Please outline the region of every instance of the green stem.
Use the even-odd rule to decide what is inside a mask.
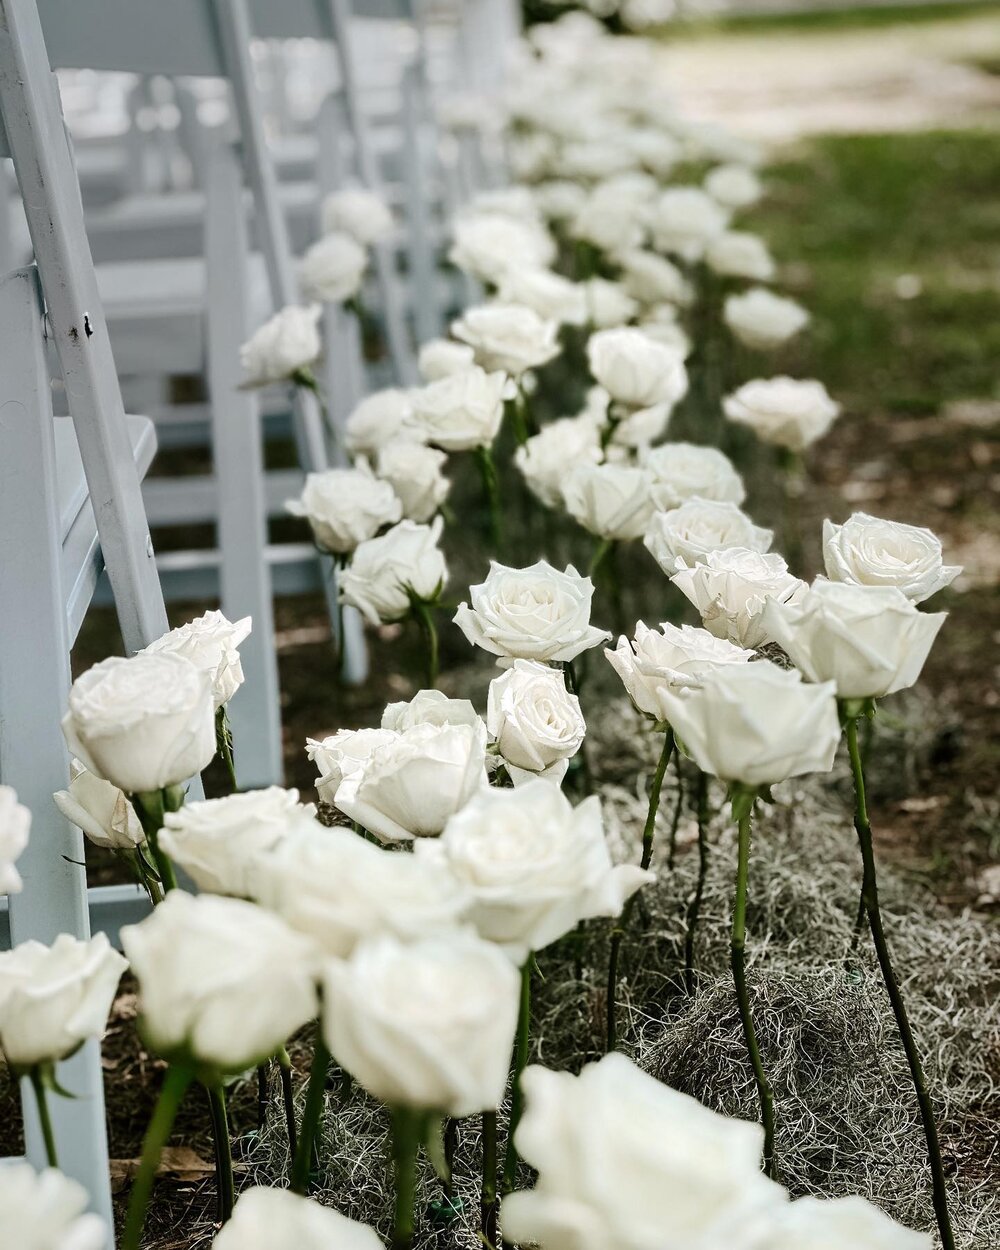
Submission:
[[[495,549],[499,550],[502,543],[502,530],[499,485],[495,463],[490,446],[479,446],[474,450],[487,503],[489,515],[490,538]]]
[[[293,1162],[290,1188],[294,1192],[304,1196],[308,1192],[313,1148],[318,1135],[324,1103],[327,1073],[331,1057],[322,1035],[321,1020],[317,1025],[313,1057],[301,1126]]]
[[[521,969],[521,987],[519,1012],[515,1047],[510,1120],[503,1175],[503,1194],[509,1194],[514,1190],[518,1158],[514,1139],[523,1109],[523,1092],[521,1088],[521,1075],[527,1065],[530,1039],[531,1004],[531,979],[533,956],[529,955]]]
[[[133,804],[143,828],[164,893],[177,888],[176,876],[170,859],[160,848],[158,835],[164,824],[164,813],[169,810],[176,810],[165,790],[136,793],[132,796]]]
[[[675,865],[677,836],[684,798],[684,780],[680,752],[675,755],[675,767],[677,782],[677,793],[675,805],[672,817],[668,843],[668,868],[672,871]]]
[[[328,432],[334,453],[338,450],[340,445],[339,434],[333,422],[320,384],[310,368],[306,367],[294,371],[290,376],[290,380],[297,386],[311,393],[315,396],[323,424]],[[359,312],[358,317],[363,326],[363,314]]]
[[[194,1077],[192,1069],[184,1065],[174,1064],[168,1068],[163,1085],[145,1136],[140,1164],[130,1195],[122,1246],[122,1250],[139,1250],[146,1213],[161,1153],[167,1142],[181,1102]]]
[[[414,1236],[416,1187],[416,1167],[420,1136],[419,1114],[410,1108],[399,1107],[392,1110],[392,1152],[396,1192],[391,1250],[411,1250]]]
[[[618,968],[621,946],[628,926],[636,896],[634,893],[625,905],[620,918],[612,931],[610,947],[606,997],[606,1053],[615,1050],[617,1045],[617,996]],[[652,858],[656,820],[664,776],[675,746],[675,737],[672,729],[668,727],[665,733],[663,745],[657,766],[651,783],[648,809],[642,837],[642,851],[640,865],[644,870],[648,869]]]
[[[216,710],[216,730],[217,752],[223,761],[226,768],[232,792],[237,792],[239,788],[236,776],[231,730],[228,720],[226,706],[223,705]]]
[[[437,628],[434,620],[432,604],[415,597],[411,601],[414,614],[420,627],[425,644],[426,656],[425,685],[429,689],[436,688],[439,672],[439,644]]]
[[[686,919],[685,948],[685,986],[687,994],[692,995],[695,989],[694,956],[696,932],[707,874],[708,862],[708,844],[707,837],[708,815],[708,779],[706,774],[699,769],[697,776],[698,873],[695,890],[688,907]]]
[[[481,1196],[481,1230],[484,1243],[491,1250],[497,1248],[498,1214],[497,1185],[498,1159],[498,1143],[497,1114],[494,1110],[482,1113],[482,1136],[483,1170]]]
[[[609,539],[601,539],[595,548],[588,570],[588,576],[593,580],[612,549],[614,543]]]
[[[858,740],[857,719],[852,717],[846,722],[846,735],[853,775],[856,801],[855,822],[863,863],[863,899],[881,972],[910,1070],[922,1121],[931,1173],[934,1209],[944,1250],[954,1250],[955,1242],[949,1215],[947,1191],[935,1118],[919,1054],[893,967],[881,917],[871,827],[867,810],[863,763]]]
[[[764,1171],[773,1180],[777,1180],[777,1171],[774,1158],[774,1106],[773,1095],[764,1070],[752,1017],[745,973],[745,923],[753,802],[746,803],[739,820],[739,841],[736,892],[733,914],[731,946],[731,965],[744,1035],[755,1077],[765,1135],[763,1157]]]
[[[290,1158],[294,1160],[297,1147],[297,1130],[296,1126],[291,1062],[286,1048],[282,1047],[277,1053],[281,1082]]]
[[[29,1078],[33,1091],[37,1107],[39,1120],[49,1167],[54,1168],[59,1168],[55,1138],[46,1091],[45,1078],[40,1067],[36,1065],[30,1070]]]
[[[218,1210],[219,1223],[226,1223],[231,1217],[235,1200],[235,1193],[231,1145],[228,1122],[225,1092],[221,1082],[207,1086],[217,1164]]]

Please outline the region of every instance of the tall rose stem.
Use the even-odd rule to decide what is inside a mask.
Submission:
[[[611,550],[613,545],[612,541],[608,539],[601,539],[596,546],[588,570],[588,576],[593,580],[600,569]]]
[[[394,1108],[392,1114],[392,1152],[395,1181],[395,1211],[391,1250],[411,1250],[414,1234],[416,1187],[416,1167],[420,1136],[418,1115],[410,1108]]]
[[[327,1073],[331,1057],[323,1038],[321,1021],[317,1023],[314,1051],[301,1126],[293,1162],[290,1188],[296,1193],[304,1195],[308,1192],[314,1144],[318,1135],[324,1102]]]
[[[606,1051],[611,1052],[617,1047],[617,989],[619,956],[623,939],[628,927],[636,894],[632,896],[626,904],[619,920],[612,931],[609,958],[607,989]],[[668,727],[665,732],[662,750],[651,784],[649,802],[642,840],[641,868],[648,869],[652,858],[656,820],[664,776],[675,745],[673,730]]]
[[[497,1246],[498,1209],[497,1192],[498,1146],[497,1113],[493,1111],[486,1111],[482,1117],[482,1138],[483,1168],[481,1198],[481,1230],[483,1239],[489,1250],[494,1250]]]
[[[675,864],[677,835],[683,807],[684,795],[684,780],[681,762],[681,757],[678,752],[675,756],[675,767],[677,782],[677,792],[675,805],[672,817],[668,845],[668,868],[672,871]]]
[[[765,1135],[763,1158],[765,1172],[772,1179],[778,1179],[774,1156],[774,1105],[773,1094],[764,1070],[752,1017],[745,975],[745,922],[753,799],[752,795],[746,794],[739,817],[739,841],[736,892],[733,914],[731,945],[731,964],[743,1030],[755,1077]]]
[[[216,710],[216,729],[217,753],[221,757],[226,768],[231,790],[235,793],[239,789],[236,776],[232,736],[225,705]]]
[[[955,1242],[949,1215],[947,1191],[935,1118],[919,1054],[893,967],[881,917],[871,827],[867,810],[863,764],[858,740],[857,717],[848,717],[845,728],[853,775],[856,801],[855,822],[863,863],[863,896],[869,925],[882,975],[910,1070],[922,1121],[931,1173],[934,1209],[944,1250],[954,1250]]]
[[[297,1130],[296,1126],[291,1062],[286,1048],[282,1047],[278,1052],[277,1057],[279,1067],[289,1147],[290,1158],[294,1160],[297,1147]]]
[[[689,904],[686,919],[685,950],[685,988],[689,995],[694,993],[695,985],[694,960],[695,938],[707,873],[708,861],[708,844],[707,837],[708,815],[708,779],[705,773],[698,769],[696,790],[698,841],[698,874],[695,889]]]
[[[433,615],[433,607],[423,600],[412,598],[413,610],[425,641],[426,654],[426,669],[425,678],[427,688],[432,689],[436,687],[439,671],[439,651],[438,634]]]
[[[133,794],[133,802],[148,842],[164,893],[177,888],[176,876],[170,859],[159,847],[159,833],[164,823],[164,815],[167,810],[177,810],[174,806],[167,801],[167,792],[160,790]]]
[[[520,1003],[515,1046],[510,1119],[503,1174],[503,1194],[510,1194],[515,1187],[518,1157],[514,1141],[515,1134],[523,1111],[523,1092],[521,1088],[521,1075],[527,1065],[529,1049],[531,1013],[531,980],[533,956],[529,955],[521,969],[521,982]]]
[[[310,368],[305,367],[292,372],[291,381],[297,386],[313,394],[320,412],[322,421],[326,429],[330,439],[333,451],[337,452],[340,446],[339,432],[333,422],[321,386]],[[359,323],[364,323],[362,318],[359,314]]]
[[[269,1098],[270,1060],[258,1065],[256,1070],[257,1078],[257,1117],[258,1133],[263,1130],[266,1122]]]
[[[475,453],[489,512],[490,536],[494,548],[499,549],[502,543],[502,533],[499,485],[496,467],[490,447],[481,446],[476,448]]]
[[[217,1162],[218,1208],[219,1223],[226,1223],[231,1216],[235,1200],[235,1194],[231,1146],[228,1123],[225,1092],[220,1082],[207,1087]]]
[[[46,1158],[50,1168],[59,1168],[55,1138],[48,1103],[45,1079],[40,1067],[36,1065],[30,1071],[29,1078],[34,1095],[46,1153]]]
[[[139,1250],[146,1213],[160,1156],[168,1140],[178,1110],[185,1094],[194,1077],[193,1071],[185,1065],[172,1064],[168,1069],[145,1136],[140,1164],[130,1195],[122,1246],[122,1250]]]

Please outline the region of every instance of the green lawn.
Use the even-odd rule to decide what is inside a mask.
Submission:
[[[929,22],[966,16],[975,16],[997,10],[997,0],[963,0],[957,3],[847,5],[843,7],[784,13],[750,13],[725,15],[714,19],[692,19],[689,23],[664,27],[662,33],[667,39],[678,32],[688,35],[743,32],[752,33],[775,30],[804,31],[832,30],[863,27],[878,28],[904,23]]]

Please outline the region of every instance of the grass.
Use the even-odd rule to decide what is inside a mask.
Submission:
[[[859,4],[785,12],[734,13],[711,19],[694,18],[688,23],[663,28],[663,37],[670,39],[677,34],[697,36],[723,33],[812,32],[865,28],[877,29],[895,25],[932,22],[980,15],[996,10],[995,0],[940,0],[929,3],[903,3]]]

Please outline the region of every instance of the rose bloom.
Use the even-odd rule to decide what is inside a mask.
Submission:
[[[391,210],[378,194],[365,188],[351,187],[334,191],[325,197],[321,206],[321,229],[325,235],[341,232],[350,236],[360,245],[367,247],[382,241],[392,234],[394,226]]]
[[[599,464],[602,458],[599,427],[586,416],[560,418],[544,425],[538,434],[532,436],[514,452],[514,462],[532,493],[546,506],[553,508],[562,506],[562,487],[568,473],[578,464]]]
[[[271,849],[298,829],[315,825],[315,806],[299,804],[298,791],[272,787],[233,794],[220,798],[186,803],[179,811],[166,813],[159,839],[162,848],[174,863],[187,873],[201,891],[244,898],[252,896],[247,874],[253,857],[260,851]]]
[[[618,259],[623,271],[623,285],[629,294],[644,304],[653,305],[665,302],[685,305],[691,302],[693,295],[690,284],[676,265],[653,252],[634,249],[620,254]]]
[[[642,536],[653,514],[654,506],[651,494],[651,475],[642,468],[607,463],[596,465],[578,465],[570,473],[563,487],[563,499],[568,512],[588,531],[608,541],[632,540]]]
[[[592,278],[584,284],[588,309],[587,322],[597,329],[613,328],[622,326],[635,318],[639,311],[639,303],[628,294],[620,283],[601,278]]]
[[[622,137],[631,153],[653,174],[662,180],[668,176],[682,156],[681,145],[677,139],[656,127],[633,128],[625,132]],[[652,0],[662,12],[665,6],[673,9],[673,0]],[[634,1],[626,11],[626,22],[628,22],[628,14],[634,14],[635,6]]]
[[[216,1068],[221,1074],[238,1074],[272,1056],[296,1031],[316,1016],[318,1004],[315,982],[316,951],[314,945],[265,909],[246,901],[207,894],[196,896],[174,889],[141,923],[121,928],[121,942],[140,985],[141,1007],[140,1028],[147,1045],[165,1058],[199,1062]]]
[[[330,553],[345,555],[355,549],[359,543],[375,536],[379,530],[400,520],[402,515],[402,505],[390,483],[375,477],[366,465],[356,468],[337,468],[307,474],[300,499],[286,501],[285,508],[292,515],[307,518],[317,546]]]
[[[661,698],[668,721],[699,768],[727,782],[755,788],[772,785],[788,778],[812,772],[828,772],[832,766],[841,735],[834,682],[805,683],[797,670],[783,669],[769,661],[760,660],[747,664],[726,665],[704,674],[696,688],[682,692],[662,691]]]
[[[292,305],[283,308],[258,329],[240,349],[241,364],[247,376],[247,385],[263,385],[289,379],[298,371],[310,368],[320,356],[322,347],[318,326],[322,313],[321,304],[315,303],[304,307]]]
[[[592,796],[575,808],[557,787],[541,779],[533,779],[514,789],[485,789],[448,823],[440,839],[417,847],[418,856],[447,865],[454,877],[466,887],[472,898],[470,917],[482,937],[501,946],[516,963],[562,937],[584,919],[619,916],[626,901],[642,885],[655,879],[651,873],[632,865],[613,866],[605,837],[599,797]]]
[[[614,423],[609,442],[608,457],[612,457],[615,449],[624,447],[639,451],[646,449],[665,434],[669,424],[672,409],[670,404],[657,404],[648,408],[634,410],[622,419]]]
[[[530,308],[543,318],[560,324],[581,325],[587,320],[586,292],[583,286],[546,269],[516,266],[509,269],[500,282],[499,298],[509,304],[517,304]]]
[[[132,805],[118,787],[94,775],[76,760],[71,761],[71,782],[68,790],[54,792],[53,798],[60,811],[73,824],[80,828],[87,838],[96,845],[115,850],[131,851],[145,842],[145,833]]]
[[[144,648],[144,654],[169,653],[180,655],[192,661],[198,669],[211,676],[216,709],[227,704],[244,680],[238,647],[251,634],[252,618],[248,616],[231,623],[220,610],[211,610],[183,625],[168,632]]]
[[[0,785],[0,895],[18,893],[23,887],[23,883],[14,863],[28,844],[31,821],[30,810],[18,803],[16,793],[11,786]]]
[[[412,404],[409,392],[394,388],[387,388],[368,395],[356,406],[347,418],[345,429],[345,439],[348,451],[354,454],[376,455],[383,446],[400,437],[415,438],[419,437],[412,427]]]
[[[535,201],[543,215],[550,220],[562,222],[569,220],[577,213],[587,199],[587,191],[578,183],[567,180],[550,180],[534,185],[533,192]]]
[[[316,764],[320,774],[315,783],[320,800],[333,805],[337,790],[347,773],[361,766],[376,748],[394,740],[396,731],[366,728],[357,730],[343,729],[321,740],[307,739],[306,751],[308,758]]]
[[[400,620],[410,612],[410,592],[426,601],[434,601],[448,575],[444,557],[438,545],[444,523],[438,516],[431,525],[419,525],[405,519],[384,534],[361,543],[355,551],[348,566],[340,574],[341,595],[344,602],[357,608],[372,624]]]
[[[578,698],[567,690],[562,673],[536,661],[515,660],[505,672],[490,683],[486,719],[487,729],[516,784],[537,774],[561,780],[567,770],[569,758],[577,753],[583,743],[586,727]]]
[[[417,692],[410,701],[387,703],[381,719],[381,727],[398,733],[421,724],[442,725],[463,725],[476,726],[482,721],[470,700],[449,697],[437,689],[425,689]]]
[[[490,446],[498,433],[504,412],[504,398],[508,383],[507,375],[501,371],[489,373],[476,365],[469,369],[443,378],[411,392],[414,424],[422,440],[452,452]]]
[[[756,648],[772,640],[767,633],[763,613],[767,599],[774,598],[782,602],[794,602],[805,593],[806,584],[789,573],[785,561],[778,555],[734,547],[709,552],[702,562],[674,573],[671,580],[701,613],[704,626],[717,637],[726,638],[743,647]]]
[[[666,304],[653,307],[638,326],[642,332],[655,341],[676,351],[686,360],[692,351],[692,343],[690,337],[677,320],[677,309],[672,305]]]
[[[840,699],[877,699],[914,685],[947,614],[923,613],[896,587],[853,585],[819,579],[793,604],[769,600],[764,607],[763,622],[767,634],[781,646],[809,681],[833,681]]]
[[[711,551],[734,547],[764,552],[771,546],[773,532],[755,525],[734,502],[706,500],[693,496],[675,509],[655,513],[646,531],[644,545],[665,573],[671,575],[680,567],[693,565],[705,559]]]
[[[581,205],[569,223],[569,234],[574,238],[590,244],[600,250],[608,253],[625,248],[640,248],[643,244],[647,234],[644,222],[647,211],[645,206],[636,206],[633,201],[625,200],[617,193],[607,194],[596,191]]]
[[[588,363],[595,380],[608,392],[613,400],[634,408],[645,408],[662,403],[674,405],[687,391],[687,376],[682,355],[654,341],[634,327],[600,331],[592,335],[587,346]]]
[[[0,955],[0,1046],[8,1064],[18,1073],[39,1065],[53,1064],[74,1054],[88,1039],[101,1036],[127,960],[111,947],[105,934],[101,933],[86,941],[61,933],[50,947],[31,939]]]
[[[759,201],[763,192],[759,177],[752,169],[740,164],[727,164],[718,166],[709,172],[704,181],[704,189],[723,207],[732,211],[750,207]]]
[[[518,1013],[519,977],[509,959],[494,945],[465,932],[406,942],[383,936],[360,944],[349,960],[328,963],[324,980],[322,1021],[325,1041],[336,1061],[368,1092],[392,1107],[420,1108],[460,1118],[498,1107],[506,1087]]]
[[[82,674],[72,685],[62,730],[71,752],[96,776],[109,781],[128,794],[159,790],[185,781],[205,768],[216,753],[215,710],[212,676],[180,654],[165,652],[160,654],[140,653],[129,658],[109,657]]]
[[[589,624],[594,586],[590,579],[581,577],[572,564],[562,573],[543,560],[523,569],[514,569],[492,560],[486,582],[470,587],[471,604],[461,603],[453,619],[471,643],[501,657],[533,659],[545,662],[568,661],[611,637],[608,633]]]
[[[559,165],[561,172],[564,176],[594,181],[609,178],[616,174],[631,171],[635,164],[635,157],[618,143],[593,140],[567,144],[561,153]]]
[[[779,296],[764,288],[756,287],[744,293],[726,297],[723,313],[724,321],[739,341],[748,347],[763,350],[776,348],[802,330],[809,320],[808,313],[795,301]]]
[[[472,348],[465,344],[440,338],[431,340],[422,345],[418,354],[418,371],[425,382],[433,382],[456,373],[465,371],[475,363],[475,357]]]
[[[502,370],[517,378],[527,370],[544,364],[559,353],[557,323],[540,318],[533,310],[520,305],[495,303],[471,307],[452,326],[452,333],[459,339],[473,347],[478,364],[490,371]]]
[[[656,507],[665,510],[670,510],[695,497],[704,500],[741,504],[746,495],[742,479],[727,456],[715,448],[680,442],[664,444],[646,453],[642,458],[643,467],[652,475],[651,493]]]
[[[758,236],[747,232],[727,231],[711,241],[706,251],[705,258],[710,269],[721,276],[768,282],[774,278],[776,271],[775,263],[764,241]]]
[[[529,264],[545,268],[555,259],[555,245],[543,226],[496,213],[474,213],[458,219],[454,228],[454,241],[447,258],[460,269],[483,282],[497,287],[512,266]]]
[[[897,1223],[876,1206],[859,1196],[824,1199],[807,1196],[789,1203],[772,1213],[766,1224],[766,1233],[755,1250],[842,1250],[847,1246],[852,1250],[931,1250],[933,1241],[930,1235],[916,1232]]]
[[[724,231],[728,224],[728,213],[713,198],[697,187],[678,186],[669,188],[662,193],[651,212],[651,227],[654,244],[658,250],[678,255],[686,261],[696,261],[703,255],[710,242]]]
[[[307,298],[324,303],[341,304],[351,299],[360,291],[368,261],[367,251],[347,233],[327,233],[309,248],[300,261],[298,269],[300,283]]]
[[[438,836],[453,813],[461,808],[486,783],[485,768],[486,730],[481,721],[475,725],[416,725],[377,747],[362,762],[345,773],[333,799],[338,808],[384,842],[405,841],[417,837]]]
[[[103,1220],[95,1214],[85,1213],[90,1199],[83,1186],[51,1167],[37,1173],[29,1163],[9,1161],[0,1169],[0,1245],[15,1250],[105,1250],[109,1242],[109,1232]]]
[[[259,1186],[241,1191],[228,1222],[215,1237],[211,1250],[384,1250],[384,1244],[375,1230],[309,1198],[281,1189]]]
[[[858,511],[842,526],[825,519],[823,529],[823,549],[827,576],[834,581],[877,586],[894,586],[915,602],[921,602],[952,582],[962,570],[961,566],[944,566],[941,542],[930,529],[879,519]]]
[[[705,629],[662,623],[658,630],[651,629],[642,622],[637,622],[633,641],[621,636],[615,650],[605,649],[604,654],[618,675],[637,710],[657,722],[666,721],[666,710],[660,696],[664,689],[679,691],[696,687],[705,673],[723,665],[749,662],[753,657],[753,652],[739,648],[727,640],[718,638]]]
[[[539,1173],[533,1189],[504,1197],[501,1216],[505,1236],[513,1243],[536,1244],[544,1250],[689,1250],[693,1247],[727,1247],[750,1250],[744,1226],[785,1202],[784,1191],[760,1173],[763,1132],[758,1124],[722,1116],[646,1074],[621,1054],[613,1053],[585,1066],[578,1076],[530,1065],[521,1077],[526,1107],[515,1137],[518,1154]]]
[[[445,452],[408,439],[399,438],[383,446],[378,453],[376,467],[378,476],[389,483],[400,502],[404,518],[419,523],[427,523],[437,514],[449,493],[452,484],[442,471],[448,457]]]
[[[731,421],[750,427],[762,441],[796,451],[801,451],[826,433],[840,412],[840,406],[831,399],[822,383],[812,380],[798,380],[782,376],[767,380],[759,379],[744,384],[722,402],[725,414]]]

